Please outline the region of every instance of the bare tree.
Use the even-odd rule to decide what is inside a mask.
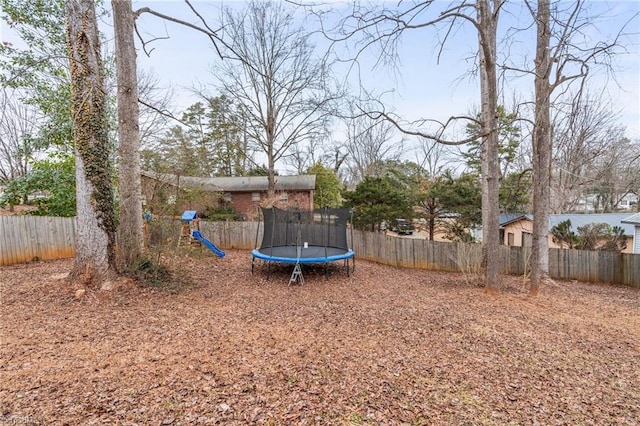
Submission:
[[[325,151],[326,143],[319,139],[313,139],[304,144],[296,144],[292,146],[289,154],[285,159],[285,163],[292,167],[296,174],[303,174],[310,167],[318,162],[325,164],[322,159],[326,157]]]
[[[138,70],[138,79],[139,121],[139,132],[140,146],[149,148],[154,146],[166,130],[169,123],[177,121],[172,110],[172,106],[171,101],[174,96],[172,88],[161,88],[159,78],[156,74],[142,70]]]
[[[357,184],[367,176],[379,176],[384,170],[384,160],[399,160],[404,152],[405,137],[391,124],[383,119],[374,120],[367,115],[356,115],[354,110],[354,115],[347,118],[346,129],[346,141],[344,145],[346,156],[346,167],[348,175],[347,181],[351,184]]]
[[[121,268],[132,268],[142,256],[143,245],[141,190],[140,157],[139,107],[138,102],[138,84],[134,38],[134,22],[135,18],[132,11],[131,0],[112,0],[116,56],[117,80],[119,171],[120,219],[118,229],[118,263]]]
[[[439,8],[437,2],[427,0],[410,4],[400,3],[392,10],[383,6],[378,9],[367,10],[358,2],[354,2],[352,14],[338,22],[335,28],[323,30],[336,44],[356,39],[358,49],[352,61],[357,61],[360,54],[370,47],[379,48],[380,56],[378,63],[397,63],[397,49],[404,31],[448,25],[438,36],[442,47],[458,24],[464,22],[473,26],[477,33],[479,46],[478,63],[481,91],[481,117],[479,121],[472,117],[451,117],[443,122],[431,119],[408,122],[385,108],[366,112],[373,119],[384,118],[405,134],[432,140],[449,145],[462,145],[480,136],[482,140],[482,170],[481,183],[482,193],[483,249],[484,279],[486,288],[491,291],[499,289],[499,251],[498,190],[499,186],[498,165],[497,102],[496,35],[499,12],[504,2],[499,0],[483,0],[454,2]],[[467,138],[448,139],[451,129],[459,126],[460,121],[477,124],[481,130],[480,134]]]
[[[70,274],[70,279],[91,282],[101,285],[108,284],[116,270],[115,259],[116,222],[114,204],[114,193],[111,181],[111,169],[106,108],[106,95],[100,51],[100,42],[95,11],[95,2],[91,0],[69,0],[66,6],[69,55],[69,66],[71,73],[71,92],[73,123],[73,135],[76,153],[77,226],[76,237],[76,255],[73,269]]]
[[[33,154],[33,148],[29,142],[29,138],[37,132],[38,127],[37,123],[38,117],[37,111],[33,108],[20,102],[14,90],[4,91],[0,94],[0,183],[5,183],[27,173],[30,160]]]
[[[284,161],[299,174],[306,173],[309,168],[317,164],[321,164],[326,167],[332,170],[341,181],[347,179],[347,174],[343,169],[349,155],[346,148],[346,144],[333,140],[329,140],[325,139],[315,139],[311,140],[306,144],[297,144],[292,147],[291,152]]]
[[[562,103],[556,102],[553,116],[554,141],[552,165],[554,171],[551,181],[550,213],[560,213],[575,210],[579,203],[608,172],[628,163],[625,159],[619,164],[606,164],[605,159],[615,156],[625,147],[619,143],[623,138],[623,129],[619,126],[616,113],[598,96],[587,92],[576,94],[569,92],[569,101]]]
[[[499,246],[499,159],[498,106],[496,37],[499,12],[501,5],[501,0],[495,0],[491,3],[487,0],[477,0],[477,28],[479,47],[481,102],[481,123],[480,132],[482,136],[481,167],[482,210],[483,264],[485,272],[485,284],[491,291],[499,288],[500,259]]]
[[[249,138],[256,142],[260,149],[266,155],[270,198],[274,196],[275,184],[274,174],[276,162],[290,154],[294,145],[321,138],[332,115],[332,103],[339,96],[330,90],[329,71],[326,62],[315,58],[308,32],[294,24],[293,10],[289,10],[281,3],[255,1],[248,4],[247,8],[240,12],[226,11],[226,32],[231,41],[232,47],[241,62],[224,62],[215,68],[222,92],[237,104],[243,116],[247,118],[246,131]]]
[[[552,149],[550,113],[552,86],[548,83],[552,71],[551,66],[552,59],[549,54],[551,36],[550,19],[550,0],[539,0],[535,18],[537,31],[537,36],[535,66],[535,111],[534,128],[532,144],[533,148],[533,199],[534,213],[532,243],[531,276],[531,284],[530,295],[537,295],[541,281],[548,277],[548,224],[550,193],[550,177],[551,153]]]
[[[135,23],[136,18],[145,12],[157,17],[183,25],[207,35],[216,46],[220,40],[215,31],[210,28],[189,1],[184,1],[192,11],[202,22],[202,26],[164,15],[146,7],[133,11],[130,0],[111,0],[114,13],[114,23],[116,42],[116,61],[117,67],[119,142],[119,179],[121,203],[121,220],[118,234],[120,238],[119,257],[121,268],[132,268],[141,256],[143,247],[140,163],[140,135],[136,54],[134,41]],[[143,39],[143,49],[147,52],[147,44]]]
[[[621,200],[631,193],[636,194],[640,186],[640,172],[637,165],[640,157],[640,145],[622,136],[622,129],[617,133],[612,131],[610,139],[613,143],[609,145],[610,149],[605,150],[596,160],[593,170],[597,176],[596,184],[592,185],[589,192],[595,195],[594,211],[604,213],[616,211],[620,206]],[[616,133],[620,136],[615,139]]]
[[[459,1],[438,9],[436,1],[426,0],[409,4],[399,3],[392,9],[384,7],[368,10],[354,1],[352,13],[338,22],[335,27],[324,31],[336,44],[354,40],[358,48],[352,60],[357,62],[360,55],[370,47],[378,48],[380,53],[378,63],[397,63],[398,49],[402,34],[406,31],[448,25],[441,33],[441,47],[455,31],[456,26],[463,21],[472,25],[478,35],[478,64],[481,92],[481,122],[472,117],[451,117],[444,122],[431,119],[408,122],[392,112],[388,111],[381,105],[381,109],[365,111],[373,119],[383,118],[404,133],[450,145],[462,145],[478,137],[482,137],[482,210],[484,282],[488,291],[498,290],[500,275],[498,217],[498,190],[499,186],[497,104],[496,35],[499,13],[504,1],[494,0]],[[466,139],[447,139],[450,130],[459,126],[461,120],[466,123],[476,123],[481,129],[480,134]]]
[[[416,162],[426,173],[429,178],[434,178],[440,176],[447,170],[452,170],[454,164],[454,160],[451,152],[449,151],[450,147],[440,144],[435,141],[427,139],[421,139],[415,154],[416,158]]]
[[[585,2],[581,0],[568,4],[558,2],[554,3],[552,8],[549,0],[539,0],[536,9],[530,2],[526,3],[533,17],[537,30],[537,43],[534,75],[536,96],[533,141],[534,171],[533,169],[534,213],[532,257],[532,270],[530,294],[536,295],[542,282],[548,279],[548,222],[550,199],[552,136],[550,113],[554,92],[560,97],[568,91],[573,82],[579,86],[578,94],[582,92],[591,68],[600,64],[610,68],[611,59],[619,45],[620,32],[610,41],[598,41],[591,45],[585,42],[591,38],[584,36],[593,24],[585,9]]]

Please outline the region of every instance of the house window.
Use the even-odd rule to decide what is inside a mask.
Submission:
[[[251,195],[251,200],[254,202],[259,202],[261,198],[260,197],[260,193],[258,192],[253,192]]]
[[[285,192],[284,192],[280,194],[280,201],[283,202],[287,202],[288,200],[288,194]]]
[[[227,202],[231,202],[232,200],[232,194],[228,193],[225,193],[224,196],[224,200]]]
[[[514,233],[508,232],[507,236],[508,242],[508,246],[513,246],[514,244]]]

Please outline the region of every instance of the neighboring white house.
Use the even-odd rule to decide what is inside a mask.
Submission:
[[[633,248],[632,253],[636,254],[640,254],[640,212],[622,220],[622,223],[634,225],[635,231],[634,230]]]
[[[600,210],[603,206],[598,206],[599,201],[597,194],[586,194],[579,199],[575,210],[579,212],[594,212],[597,206]],[[617,209],[621,210],[625,210],[632,211],[636,209],[639,201],[639,197],[634,194],[628,193],[620,198],[616,206]]]
[[[640,201],[640,197],[637,196],[639,195],[631,194],[627,194],[619,201],[618,205],[619,208],[625,210],[631,210],[636,209],[639,201]]]

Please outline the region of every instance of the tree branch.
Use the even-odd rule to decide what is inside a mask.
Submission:
[[[197,25],[188,22],[156,11],[148,7],[144,7],[135,11],[134,15],[136,19],[144,13],[147,13],[165,20],[193,29],[206,35],[212,42],[220,58],[224,59],[225,57],[219,49],[218,44],[219,43],[233,51],[231,47],[214,32],[211,31],[207,28],[203,28]],[[186,0],[186,2],[193,11],[193,8],[191,4]]]
[[[148,108],[155,111],[159,114],[166,117],[176,121],[181,124],[187,126],[188,126],[188,124],[173,115],[170,111],[164,110],[162,110],[146,102],[139,98],[138,97],[138,102]]]
[[[454,141],[443,139],[443,135],[451,123],[463,119],[479,124],[478,120],[464,116],[452,116],[444,124],[436,120],[422,120],[423,123],[428,121],[440,124],[440,130],[434,134],[430,134],[415,130],[408,129],[401,124],[398,119],[383,111],[363,111],[363,114],[374,120],[384,119],[390,123],[403,134],[412,136],[416,136],[427,139],[432,140],[444,145],[454,146],[463,145],[482,137],[487,136],[484,134],[477,134],[459,141]]]

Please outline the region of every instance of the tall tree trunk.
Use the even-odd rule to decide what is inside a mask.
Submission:
[[[275,204],[275,161],[276,141],[275,130],[276,116],[275,118],[276,110],[274,103],[272,85],[273,82],[270,81],[265,84],[266,106],[266,114],[265,139],[267,142],[267,147],[266,151],[268,164],[267,166],[268,170],[267,178],[268,184],[268,194],[269,204],[271,205]]]
[[[429,230],[429,241],[433,241],[434,240],[435,228],[436,224],[435,223],[435,219],[434,214],[436,213],[431,212],[430,215],[428,224]]]
[[[118,239],[118,266],[122,269],[131,269],[136,267],[139,260],[142,256],[143,246],[143,226],[142,222],[139,127],[138,84],[137,80],[136,53],[134,42],[134,17],[131,0],[112,0],[115,38],[115,48],[117,72],[117,101],[119,156],[119,178],[120,218],[117,235]]]
[[[489,0],[477,0],[477,6],[479,29],[478,33],[479,41],[480,65],[482,134],[481,167],[482,213],[482,247],[485,284],[488,291],[498,291],[500,284],[499,220],[499,205],[498,201],[499,183],[499,172],[498,149],[499,145],[498,130],[496,52],[496,37],[499,1],[494,1],[495,14],[491,7]]]
[[[67,21],[67,41],[68,45],[71,77],[71,104],[73,120],[73,135],[75,146],[77,206],[76,255],[70,279],[102,285],[108,284],[115,273],[115,234],[116,226],[109,146],[106,107],[106,95],[95,11],[95,2],[91,0],[69,0],[66,5]]]
[[[550,97],[552,89],[549,80],[551,69],[551,62],[549,50],[551,34],[550,29],[550,7],[549,0],[539,0],[536,19],[537,31],[537,43],[535,63],[535,117],[533,141],[533,221],[531,278],[530,295],[535,296],[539,292],[540,284],[548,278],[549,269],[548,246],[548,227],[550,196],[552,142],[551,136],[550,113]]]
[[[269,205],[274,205],[276,201],[275,188],[275,163],[273,154],[269,151],[268,158],[268,162],[267,185],[268,189],[267,194]]]

